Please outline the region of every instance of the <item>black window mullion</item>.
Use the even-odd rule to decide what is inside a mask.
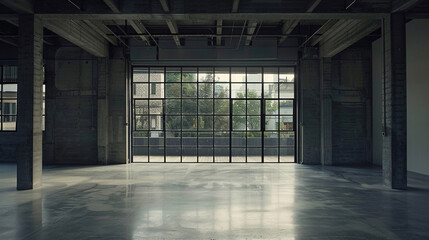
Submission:
[[[278,163],[280,163],[280,109],[280,89],[280,69],[278,66],[277,71],[278,71],[277,74],[278,94],[278,122],[277,139],[278,137],[277,146]]]

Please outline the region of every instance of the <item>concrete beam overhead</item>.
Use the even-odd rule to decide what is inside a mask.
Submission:
[[[106,41],[102,36],[93,33],[95,32],[87,25],[82,21],[67,20],[63,21],[54,21],[44,21],[44,25],[46,28],[64,38],[72,43],[97,57],[108,57],[108,46]]]

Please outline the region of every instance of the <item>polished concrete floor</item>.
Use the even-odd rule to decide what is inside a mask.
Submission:
[[[16,191],[16,165],[0,163],[0,239],[163,239],[429,239],[429,177],[415,174],[409,176],[409,191],[390,190],[381,185],[381,169],[348,168],[311,166],[292,164],[135,164],[126,165],[69,167],[50,166],[44,169],[43,188],[27,191]]]

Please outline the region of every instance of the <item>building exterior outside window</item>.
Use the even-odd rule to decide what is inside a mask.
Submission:
[[[17,93],[18,89],[17,80],[18,71],[17,66],[0,66],[0,131],[16,131],[17,111]]]

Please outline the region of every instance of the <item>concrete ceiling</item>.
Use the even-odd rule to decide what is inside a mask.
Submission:
[[[0,20],[16,24],[17,14],[24,13],[34,13],[44,18],[45,27],[51,31],[79,46],[89,46],[100,50],[91,53],[100,56],[105,55],[105,45],[126,45],[129,38],[139,39],[148,45],[155,45],[159,39],[166,38],[172,39],[179,48],[189,38],[203,38],[212,39],[215,45],[222,45],[222,37],[244,37],[243,45],[252,45],[252,39],[256,36],[260,38],[277,38],[280,45],[289,37],[299,38],[300,43],[313,46],[320,45],[327,52],[335,53],[339,49],[327,49],[326,45],[332,47],[332,35],[340,36],[346,32],[354,31],[357,35],[352,39],[344,39],[336,44],[343,45],[355,42],[379,28],[380,24],[375,20],[380,19],[393,12],[403,12],[412,16],[427,17],[423,9],[429,9],[429,1],[419,0],[204,0],[154,0],[148,1],[129,0],[0,0]],[[86,35],[86,42],[82,42],[77,36],[73,36],[73,32]],[[73,26],[73,31],[62,31],[60,27]],[[0,35],[0,40],[5,38],[1,35],[10,35],[9,31],[2,31]]]

